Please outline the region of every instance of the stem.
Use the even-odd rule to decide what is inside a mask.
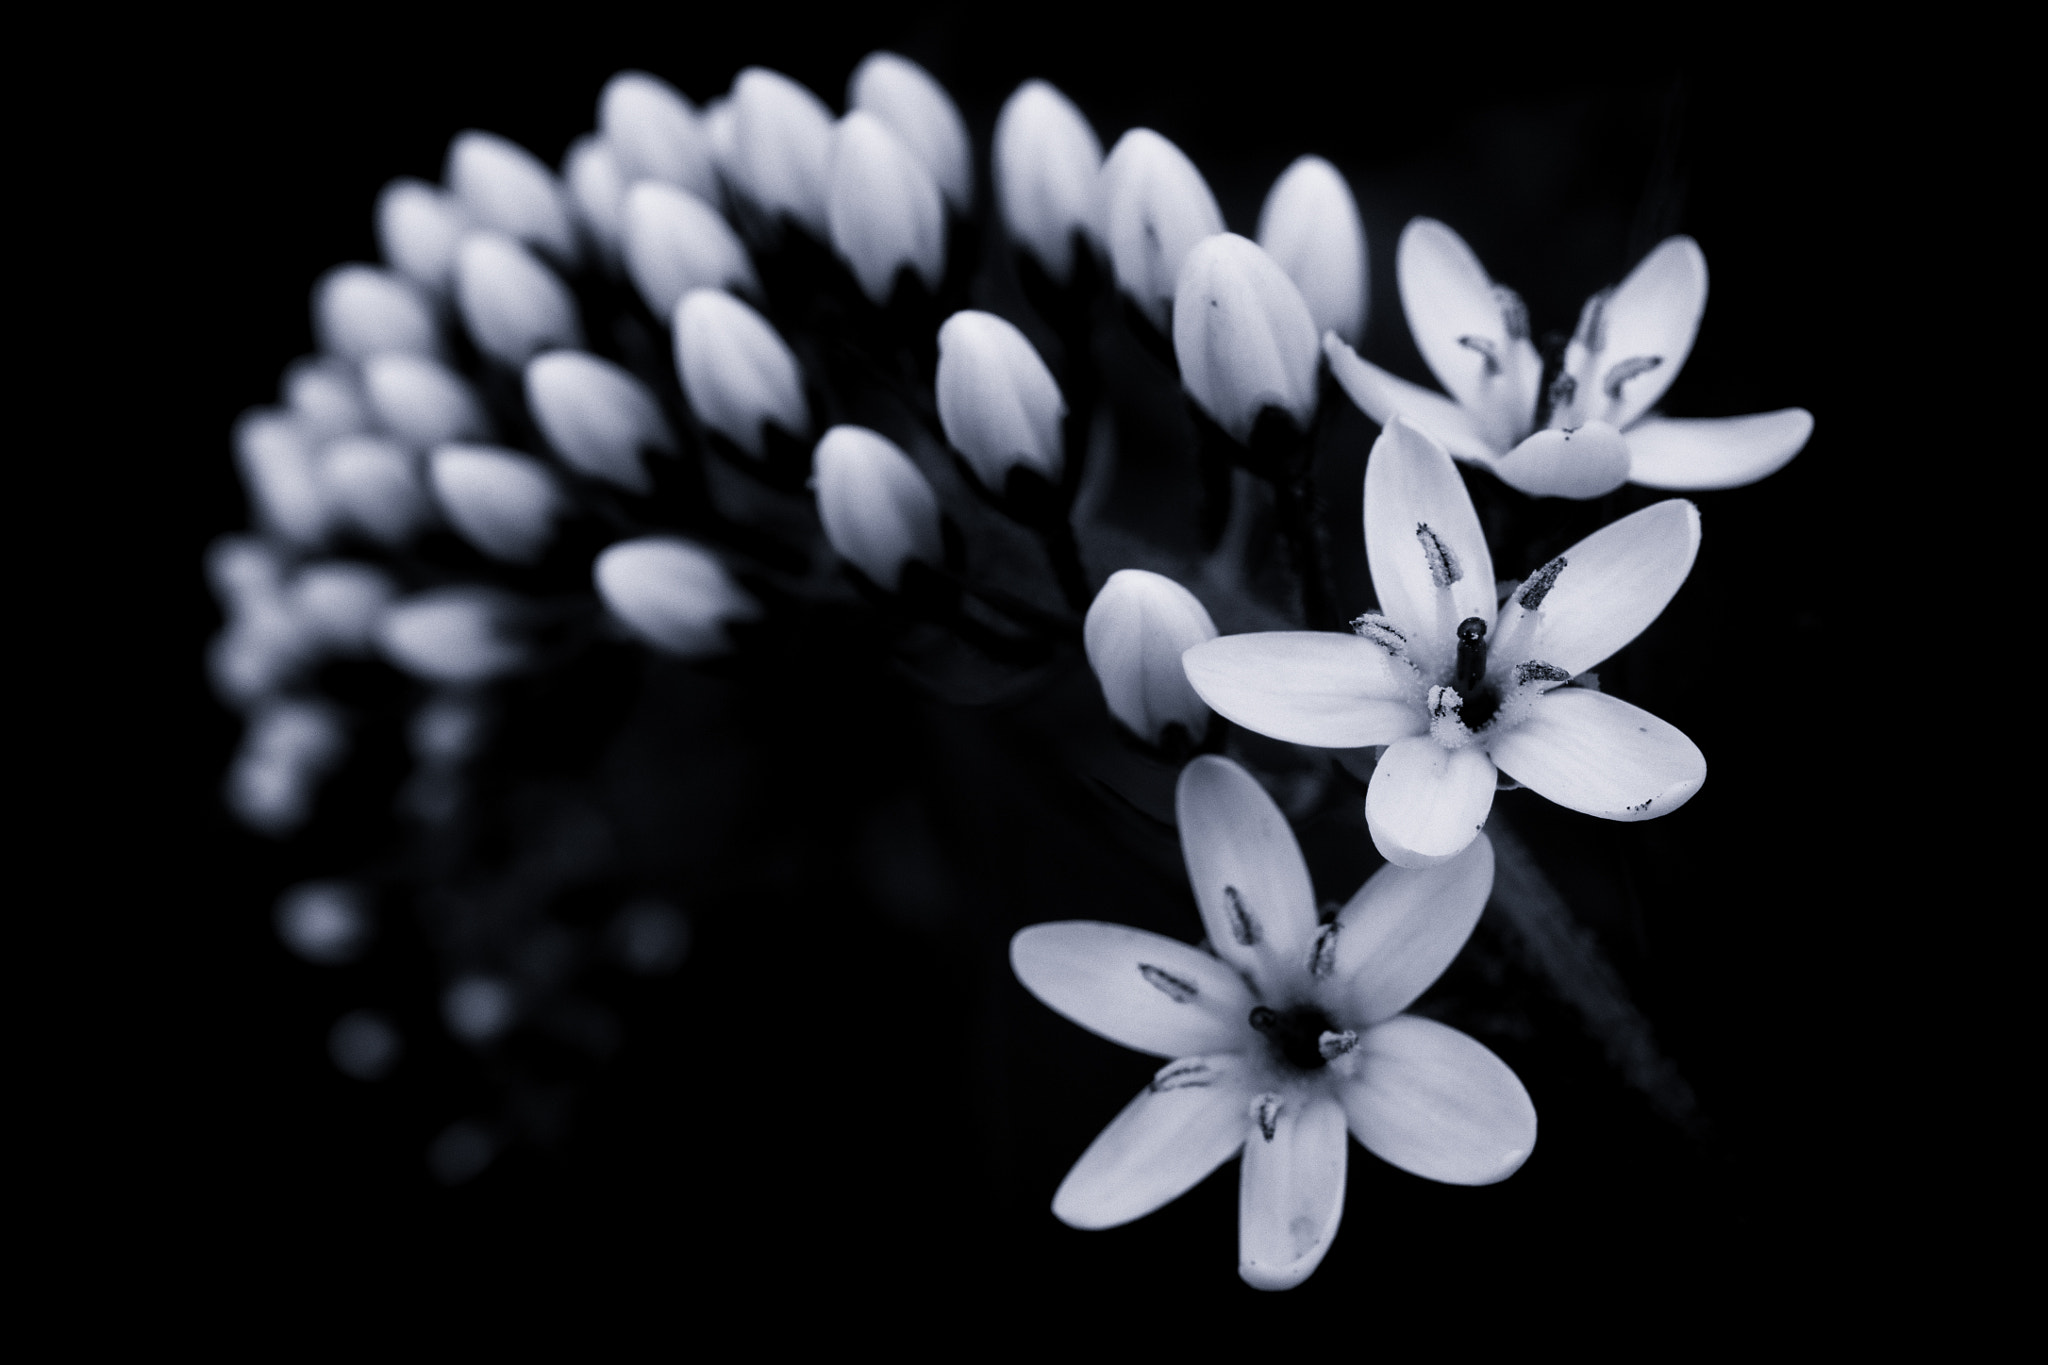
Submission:
[[[1301,468],[1273,479],[1278,517],[1294,568],[1300,580],[1303,613],[1309,628],[1317,630],[1339,630],[1343,622],[1333,600],[1327,542],[1320,515],[1313,476],[1304,463]]]

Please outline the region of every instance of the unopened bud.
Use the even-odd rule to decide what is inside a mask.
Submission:
[[[283,587],[286,558],[277,546],[261,537],[250,535],[226,535],[209,544],[204,560],[206,577],[223,611],[231,616],[242,614],[260,603],[276,598]]]
[[[280,897],[274,909],[274,925],[279,938],[290,951],[305,960],[319,965],[340,966],[359,960],[375,935],[368,890],[354,883],[321,881],[296,884]]]
[[[937,566],[943,555],[938,502],[934,491],[908,455],[886,437],[863,427],[841,425],[828,430],[813,455],[819,511],[825,534],[835,551],[878,585],[893,590],[899,587],[904,567],[913,558]]]
[[[429,466],[430,483],[442,510],[458,534],[484,554],[509,562],[529,563],[539,558],[552,538],[555,519],[567,506],[553,475],[537,461],[516,452],[476,445],[445,445],[433,451]]]
[[[1151,129],[1139,128],[1123,134],[1102,166],[1101,187],[1106,241],[1118,286],[1161,331],[1167,330],[1183,263],[1195,244],[1226,229],[1220,210],[1199,170],[1176,145]]]
[[[1369,299],[1369,275],[1366,239],[1356,202],[1342,175],[1327,161],[1317,156],[1302,156],[1275,181],[1261,210],[1257,241],[1294,282],[1307,305],[1319,336],[1331,330],[1354,346],[1363,334]]]
[[[278,692],[312,659],[313,649],[278,584],[261,593],[248,595],[235,602],[227,627],[209,643],[207,659],[209,674],[219,697],[230,706],[244,709]]]
[[[731,646],[726,631],[727,622],[757,617],[760,608],[712,554],[692,543],[675,537],[653,536],[615,544],[598,556],[593,577],[607,608],[639,638],[658,649],[690,658],[723,653]]]
[[[361,435],[344,437],[326,445],[319,458],[319,475],[324,496],[342,521],[364,535],[387,545],[401,545],[431,521],[431,507],[410,450],[389,438]]]
[[[464,239],[457,256],[455,295],[464,324],[481,352],[503,364],[516,369],[541,349],[582,346],[582,335],[573,298],[564,284],[545,264],[510,237],[494,232],[477,232]]]
[[[304,823],[311,811],[319,780],[340,761],[346,749],[346,732],[338,711],[323,703],[299,700],[278,700],[265,704],[253,716],[228,774],[225,795],[230,808],[250,827],[275,837],[285,835]]]
[[[1198,741],[1206,730],[1210,711],[1189,683],[1181,662],[1184,651],[1218,636],[1209,613],[1190,591],[1170,578],[1143,570],[1125,569],[1111,575],[1089,608],[1084,621],[1084,648],[1112,716],[1149,743],[1158,744],[1168,724],[1179,723]]]
[[[430,293],[443,294],[451,287],[456,248],[472,225],[456,198],[443,189],[414,178],[404,177],[389,182],[380,193],[375,210],[376,234],[382,256],[393,268]]]
[[[321,487],[313,448],[288,413],[275,409],[258,409],[244,414],[233,433],[236,461],[251,504],[253,520],[268,533],[295,544],[312,546],[325,538],[331,526],[330,511]]]
[[[472,130],[459,134],[450,145],[444,179],[470,217],[481,227],[493,230],[545,252],[562,264],[574,264],[579,257],[571,213],[562,187],[544,163],[521,146],[494,134]]]
[[[330,357],[305,357],[288,367],[282,387],[282,396],[300,430],[315,444],[368,429],[372,420],[351,365]]]
[[[1294,282],[1257,244],[1234,234],[1219,234],[1198,244],[1189,253],[1181,275],[1172,322],[1175,352],[1185,387],[1200,407],[1240,443],[1248,440],[1261,410],[1270,405],[1286,411],[1299,429],[1306,430],[1317,407],[1320,348],[1314,321]]]
[[[1061,425],[1067,409],[1058,384],[1026,336],[1010,322],[991,313],[969,310],[953,314],[940,328],[936,389],[940,419],[949,443],[963,455],[985,487],[1002,490],[1011,467],[1022,464],[1057,484],[1065,467]]]
[[[511,983],[500,977],[470,974],[458,978],[449,985],[442,998],[443,1020],[451,1034],[465,1043],[481,1045],[495,1041],[509,1031],[518,1021],[518,1000]]]
[[[809,432],[809,413],[795,356],[767,320],[741,300],[720,290],[694,289],[684,296],[675,314],[674,334],[678,371],[684,393],[696,418],[753,456],[765,455],[764,424],[771,422],[799,438]]]
[[[622,208],[622,250],[626,267],[643,300],[655,317],[670,317],[684,294],[697,287],[758,291],[758,278],[744,246],[720,213],[701,197],[664,183],[643,180],[627,193]]]
[[[612,149],[600,135],[588,134],[574,141],[564,159],[563,177],[573,211],[586,236],[595,243],[602,259],[611,268],[617,268],[623,251],[623,206],[628,184]]]
[[[439,343],[431,309],[413,284],[394,272],[366,265],[342,265],[327,272],[315,287],[313,301],[314,332],[323,351],[357,363],[378,353],[399,352],[431,356],[438,353]]]
[[[429,590],[404,599],[387,610],[376,633],[379,649],[394,666],[424,681],[452,685],[477,685],[509,674],[524,666],[528,652],[513,635],[523,605],[517,597],[494,588],[468,585]]]
[[[831,246],[848,265],[865,294],[878,305],[888,302],[899,272],[908,267],[931,289],[936,289],[943,275],[945,260],[945,222],[943,200],[934,180],[909,147],[876,116],[859,110],[843,119],[835,128],[827,204]]]
[[[530,410],[547,443],[573,468],[636,493],[647,494],[653,484],[640,458],[647,448],[673,452],[677,443],[653,395],[637,379],[616,364],[585,352],[564,350],[538,356],[526,367],[524,388]]]
[[[834,121],[828,107],[810,90],[781,73],[752,66],[739,74],[731,90],[733,152],[728,167],[741,193],[766,215],[792,218],[821,241],[827,240],[826,191]]]
[[[1099,181],[1103,158],[1101,143],[1084,115],[1066,96],[1044,80],[1025,81],[1006,101],[996,122],[993,145],[993,174],[1003,221],[1010,238],[1036,258],[1049,276],[1064,285],[1072,276],[1075,232],[1092,239],[1100,237]]]
[[[613,76],[601,93],[597,124],[616,157],[626,184],[648,179],[677,187],[704,199],[715,200],[720,190],[710,147],[696,110],[678,90],[659,78],[641,71],[623,71]]]
[[[923,165],[953,211],[964,214],[971,208],[973,193],[972,161],[967,128],[956,105],[941,84],[919,64],[893,53],[878,50],[862,60],[848,82],[848,108],[873,114],[897,134]]]
[[[293,577],[288,592],[293,613],[310,643],[336,653],[355,655],[368,653],[375,643],[376,631],[385,611],[397,595],[397,587],[386,573],[370,565],[343,561],[326,561],[306,565]]]
[[[381,427],[415,448],[428,448],[450,441],[488,438],[490,425],[478,398],[466,380],[441,363],[426,357],[391,354],[374,357],[363,368],[364,392]]]

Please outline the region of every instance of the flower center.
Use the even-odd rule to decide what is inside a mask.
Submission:
[[[1329,1019],[1322,1011],[1311,1006],[1300,1006],[1284,1011],[1277,1011],[1265,1005],[1252,1007],[1248,1018],[1252,1027],[1263,1034],[1288,1063],[1301,1070],[1313,1070],[1323,1068],[1329,1059],[1323,1041],[1325,1037],[1336,1033]]]
[[[1500,699],[1496,689],[1485,684],[1488,652],[1486,623],[1479,617],[1468,617],[1457,628],[1457,642],[1453,684],[1461,699],[1459,717],[1468,729],[1476,732],[1490,721],[1498,708]]]

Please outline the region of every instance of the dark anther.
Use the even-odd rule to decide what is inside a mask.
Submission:
[[[1555,583],[1560,573],[1567,565],[1565,556],[1559,556],[1549,561],[1527,580],[1520,591],[1517,599],[1522,607],[1528,610],[1537,610]]]
[[[1495,376],[1501,373],[1502,367],[1496,346],[1486,338],[1465,334],[1457,339],[1460,346],[1473,351],[1482,357],[1485,367],[1485,374],[1489,377]]]
[[[1252,1027],[1268,1037],[1287,1062],[1304,1071],[1323,1067],[1327,1060],[1321,1051],[1320,1040],[1324,1033],[1335,1031],[1325,1014],[1312,1007],[1298,1007],[1282,1013],[1262,1005],[1251,1008],[1249,1020]]]
[[[1468,617],[1457,628],[1458,641],[1454,684],[1462,696],[1469,698],[1476,694],[1484,679],[1487,660],[1486,625],[1482,618]]]

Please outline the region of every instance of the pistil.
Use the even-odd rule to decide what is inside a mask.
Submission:
[[[1322,1012],[1311,1007],[1299,1007],[1282,1012],[1260,1004],[1250,1011],[1249,1023],[1271,1041],[1288,1063],[1302,1070],[1316,1070],[1326,1065],[1330,1056],[1323,1041],[1326,1037],[1342,1037]]]

